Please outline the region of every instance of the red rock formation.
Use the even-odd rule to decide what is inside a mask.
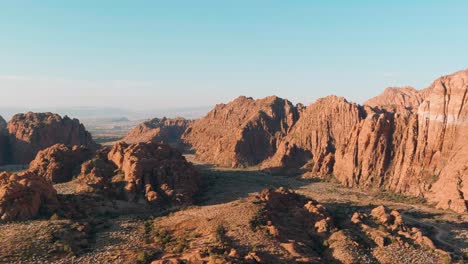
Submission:
[[[456,211],[467,211],[468,207],[468,111],[468,69],[438,79],[430,86],[431,92],[427,98],[420,106],[418,110],[418,133],[416,153],[413,162],[413,171],[418,174],[424,180],[436,180],[427,196],[430,200],[437,203],[439,207],[452,209]]]
[[[262,164],[262,167],[270,170],[277,169],[288,172],[293,172],[301,169],[311,176],[320,176],[332,174],[347,186],[361,186],[382,188],[409,195],[425,197],[442,208],[448,208],[458,212],[468,211],[468,195],[468,143],[468,69],[438,79],[429,87],[420,92],[421,98],[426,98],[420,105],[417,111],[399,106],[382,109],[355,105],[336,97],[327,97],[308,107],[301,115],[300,119],[282,142],[274,156]],[[396,100],[397,104],[406,102]]]
[[[28,163],[34,158],[38,151],[51,146],[55,144],[60,143],[67,145],[83,145],[94,149],[96,146],[91,136],[85,129],[83,125],[76,119],[71,119],[66,116],[63,118],[56,114],[50,113],[34,113],[30,112],[25,114],[17,114],[8,122],[8,129],[10,136],[11,163],[23,164]]]
[[[242,96],[227,104],[219,104],[205,117],[195,121],[187,130],[182,137],[182,141],[187,145],[193,149],[196,155],[199,160],[227,167],[238,167],[256,165],[274,154],[281,139],[287,134],[298,118],[298,111],[289,101],[273,96],[257,100]]]
[[[149,142],[143,143],[138,143],[130,145],[122,142],[116,144],[108,154],[109,160],[113,161],[124,174],[125,190],[128,199],[133,200],[138,199],[139,195],[144,195],[147,201],[154,203],[160,203],[164,201],[168,201],[181,204],[190,203],[194,194],[198,191],[200,181],[200,177],[192,165],[182,156],[180,152],[167,145]]]
[[[58,207],[57,195],[55,189],[43,178],[38,176],[31,172],[25,172],[17,174],[13,174],[6,172],[0,173],[0,219],[4,221],[25,220],[31,219],[37,216],[41,212],[49,212]]]
[[[164,117],[163,119],[156,118],[146,121],[140,124],[129,132],[123,140],[124,141],[129,144],[149,141],[153,142],[171,144],[177,144],[180,138],[192,121],[181,118],[168,119]]]
[[[417,109],[420,104],[425,98],[428,91],[425,90],[419,91],[410,86],[401,88],[395,87],[390,87],[385,89],[383,93],[379,95],[364,102],[364,104],[373,107],[377,107],[398,106],[411,109]]]
[[[290,172],[295,172],[300,168],[312,174],[322,176],[332,173],[335,160],[334,156],[335,150],[343,145],[351,130],[365,114],[359,106],[355,104],[347,102],[344,98],[335,96],[328,96],[328,97],[320,99],[303,110],[300,118],[289,133],[281,143],[275,155],[262,164],[262,168]]]
[[[375,185],[406,194],[425,197],[434,202],[441,208],[451,209],[458,212],[467,212],[468,190],[466,186],[468,181],[468,156],[467,152],[468,126],[468,69],[438,79],[424,91],[430,91],[419,107],[416,114],[409,112],[398,112],[388,116],[387,121],[389,125],[388,129],[363,132],[361,128],[362,124],[354,129],[346,148],[342,150],[338,156],[342,157],[335,167],[334,174],[343,182],[348,185]],[[370,160],[375,156],[379,156],[385,166],[380,166],[375,162],[371,162],[371,170],[364,174],[358,163]],[[379,148],[371,147],[372,151],[366,154],[361,151],[369,147],[369,137],[373,137],[374,141],[378,141],[381,150],[386,149],[385,156]]]
[[[91,157],[92,151],[86,147],[82,146],[77,146],[69,147],[62,144],[56,144],[38,152],[35,159],[30,163],[29,170],[37,175],[46,179],[52,183],[60,183],[70,181],[74,175],[79,173],[79,168],[83,162]]]
[[[96,152],[93,158],[83,163],[81,167],[81,171],[77,179],[78,185],[77,192],[93,192],[106,191],[112,193],[112,189],[111,182],[113,177],[115,176],[116,166],[112,161],[108,160],[108,154],[110,149],[106,148],[102,148]]]

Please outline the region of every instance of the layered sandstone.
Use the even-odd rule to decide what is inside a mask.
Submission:
[[[83,162],[91,157],[92,152],[89,148],[82,146],[67,146],[63,144],[56,144],[38,152],[34,160],[29,164],[29,170],[37,175],[46,179],[52,183],[60,183],[69,181],[78,174],[80,167]]]
[[[174,204],[186,204],[191,202],[193,197],[198,190],[200,182],[200,178],[197,172],[191,163],[187,162],[180,152],[165,144],[151,142],[128,144],[121,142],[115,145],[108,154],[108,159],[114,163],[124,174],[125,192],[128,200],[137,200],[141,195],[149,202],[153,203],[170,202]]]
[[[238,167],[256,165],[274,154],[280,141],[289,132],[291,128],[298,119],[299,113],[292,103],[286,100],[273,96],[257,100],[242,96],[227,104],[219,104],[210,112],[205,117],[195,121],[182,136],[183,143],[193,150],[199,160],[227,167]]]
[[[178,143],[180,138],[192,121],[183,118],[179,118],[169,119],[164,117],[163,119],[155,118],[144,122],[140,124],[129,132],[123,140],[124,141],[129,144],[143,142],[149,142],[164,143],[174,145]]]
[[[421,98],[425,98],[416,110],[405,104],[395,107],[380,107],[361,106],[349,103],[345,99],[332,96],[321,99],[307,107],[291,131],[281,143],[275,155],[263,163],[262,167],[273,171],[305,173],[306,176],[323,176],[331,173],[346,186],[359,186],[383,188],[408,195],[419,196],[427,198],[439,207],[461,212],[467,211],[468,192],[467,165],[468,111],[466,106],[468,101],[468,69],[438,79],[429,87],[419,92]],[[395,96],[394,105],[405,103]]]
[[[66,116],[63,118],[57,114],[49,113],[37,113],[27,112],[29,113],[16,115],[8,122],[8,129],[10,136],[10,163],[23,164],[28,163],[34,158],[38,151],[59,143],[72,146],[75,145],[82,145],[91,148],[95,148],[96,144],[92,139],[90,133],[86,131],[83,125],[76,119],[71,119]]]
[[[40,213],[49,213],[58,207],[57,195],[56,191],[50,183],[45,179],[31,172],[24,172],[17,174],[13,174],[6,172],[0,173],[0,219],[4,221],[25,220],[31,219],[35,217]]]

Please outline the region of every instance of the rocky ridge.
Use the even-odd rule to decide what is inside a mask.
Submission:
[[[83,162],[91,157],[92,151],[88,148],[84,146],[66,146],[63,144],[56,144],[38,152],[34,160],[29,164],[29,170],[37,175],[46,179],[52,183],[63,183],[72,180],[74,174],[78,174],[80,166]]]
[[[187,128],[192,122],[191,120],[187,120],[183,118],[175,118],[171,119],[163,117],[165,118],[154,118],[150,120],[144,122],[140,124],[129,132],[123,141],[129,144],[150,141],[150,142],[163,143],[175,145],[179,142],[180,138]]]
[[[49,113],[35,113],[29,112],[25,114],[17,114],[9,121],[7,126],[9,138],[7,146],[2,146],[8,153],[8,160],[4,163],[15,164],[26,164],[33,160],[36,155],[39,151],[55,144],[60,143],[71,146],[78,145],[83,145],[92,149],[96,148],[97,144],[93,141],[91,135],[77,119],[71,119],[66,116],[63,118],[57,114]]]
[[[346,186],[358,186],[383,188],[408,195],[424,197],[437,204],[438,207],[461,212],[467,211],[468,190],[465,183],[468,175],[466,164],[468,160],[466,153],[467,123],[468,85],[468,69],[438,79],[429,87],[423,90],[424,100],[419,106],[417,110],[400,107],[395,108],[362,106],[350,103],[344,99],[332,96],[321,99],[307,107],[291,131],[282,141],[275,154],[262,164],[262,168],[273,172],[302,173],[307,177],[323,177],[327,175],[333,175]]]
[[[219,104],[204,117],[194,122],[182,136],[182,142],[194,151],[199,160],[227,167],[240,167],[256,165],[274,154],[280,141],[289,131],[299,117],[299,110],[289,101],[273,96],[257,100],[242,96],[227,104]]]

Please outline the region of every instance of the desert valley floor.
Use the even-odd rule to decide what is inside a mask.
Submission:
[[[421,203],[417,199],[368,190],[345,188],[331,181],[305,180],[296,177],[272,176],[255,169],[223,169],[200,163],[195,164],[203,175],[204,186],[194,205],[186,208],[171,208],[164,211],[156,211],[143,204],[139,204],[115,201],[96,195],[71,197],[75,189],[73,181],[54,185],[63,200],[70,199],[70,203],[80,204],[76,219],[42,219],[0,225],[0,263],[147,263],[151,259],[160,259],[160,264],[183,255],[201,254],[216,243],[222,226],[232,248],[230,254],[248,255],[252,252],[258,252],[250,259],[267,258],[267,263],[290,263],[294,258],[294,249],[286,250],[288,245],[281,247],[267,237],[265,232],[252,229],[252,222],[259,209],[258,204],[253,197],[264,188],[287,187],[324,205],[333,216],[337,227],[345,223],[356,211],[368,212],[374,207],[382,205],[400,212],[406,224],[419,228],[432,239],[436,247],[449,252],[454,260],[462,263],[468,252],[468,215],[455,213],[445,210],[439,210]],[[402,253],[388,248],[385,254],[398,263],[444,263],[431,259],[431,255],[405,255],[404,259],[399,257]],[[371,252],[366,252],[361,257],[362,263],[378,263],[372,256]],[[207,258],[212,258],[212,263],[223,263],[212,256],[223,253],[209,252]],[[86,236],[79,233],[84,229],[90,229]],[[150,233],[156,233],[156,239],[149,239]],[[188,155],[188,159],[193,161],[193,157]],[[160,248],[165,247],[164,254]]]

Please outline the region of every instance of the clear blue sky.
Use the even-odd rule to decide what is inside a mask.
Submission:
[[[299,1],[252,0],[220,1],[155,1],[83,1],[8,1],[0,1],[0,106],[60,107],[65,106],[111,106],[135,109],[165,108],[185,106],[205,106],[228,101],[240,95],[262,97],[273,94],[299,102],[309,103],[320,97],[332,94],[342,95],[355,102],[360,102],[377,94],[388,86],[411,85],[422,89],[437,77],[468,67],[468,1]]]

